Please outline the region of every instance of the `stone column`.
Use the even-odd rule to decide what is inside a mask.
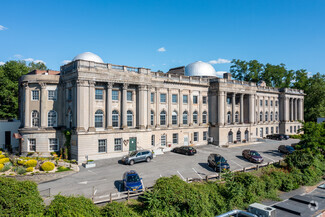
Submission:
[[[201,93],[201,91],[199,91],[198,98],[199,109],[198,114],[198,124],[201,125],[202,125],[202,104],[203,102],[201,98],[202,98]]]
[[[107,83],[106,92],[106,125],[107,123],[106,127],[107,129],[111,129],[113,128],[112,125],[112,93],[113,83]]]
[[[296,97],[294,101],[295,103],[294,108],[295,106],[294,112],[295,110],[294,116],[294,120],[297,121],[298,119],[298,100]]]
[[[293,121],[294,117],[293,113],[294,115],[294,110],[293,112],[294,108],[294,103],[293,98],[291,98],[290,103],[291,103],[290,106],[291,107],[290,114],[290,121]]]
[[[192,126],[193,125],[192,121],[193,117],[192,104],[192,100],[193,100],[192,96],[192,92],[193,91],[189,90],[189,98],[188,96],[189,109],[188,120],[189,126]]]
[[[276,97],[273,97],[273,122],[277,121],[275,120],[276,108],[275,103],[276,105]],[[279,118],[279,117],[278,116],[278,118]]]
[[[139,87],[139,128],[141,129],[145,129],[145,99],[144,94],[145,90],[145,86],[141,85]]]
[[[183,104],[182,95],[182,91],[183,90],[179,89],[179,98],[178,103],[179,107],[178,122],[179,122],[178,124],[180,127],[183,126],[182,120],[183,114],[183,110],[182,108]]]
[[[283,117],[285,122],[288,122],[290,118],[290,98],[285,96],[283,96],[284,98],[284,102],[283,111],[280,112],[283,112]]]
[[[151,108],[150,104],[151,106],[151,86],[147,86],[147,129],[151,128],[151,109],[149,108]]]
[[[301,99],[301,121],[304,121],[304,99]]]
[[[260,111],[261,113],[260,104],[260,99],[261,101],[260,96],[257,96],[257,110],[258,108],[257,115],[257,123],[263,122],[262,121],[260,118]]]
[[[86,110],[85,108],[86,106],[85,99],[84,97],[86,92],[84,91],[86,86],[90,85],[88,83],[88,81],[86,85],[86,81],[77,80],[76,85],[76,99],[77,121],[77,131],[85,131],[85,123],[88,116],[84,115],[86,114]]]
[[[218,124],[219,126],[223,126],[225,123],[225,92],[223,91],[219,91],[218,94],[218,106],[216,102],[214,105],[212,102],[212,109],[213,107],[217,108],[218,107]],[[216,110],[212,111],[212,113],[216,112],[214,111]],[[216,119],[212,120],[215,121],[215,120]]]
[[[171,101],[172,99],[170,98],[172,98],[171,94],[171,90],[169,87],[167,90],[168,109],[167,118],[167,125],[168,127],[172,127],[172,108],[171,103],[172,105]]]
[[[236,93],[233,93],[232,98],[232,124],[235,124],[235,103],[236,99],[235,101],[236,96]]]
[[[47,127],[47,115],[48,111],[46,111],[46,103],[47,101],[46,94],[47,96],[46,91],[46,85],[47,84],[43,83],[38,84],[40,85],[41,92],[40,105],[41,105],[40,107],[41,123],[41,127],[43,128]],[[57,115],[59,114],[57,111]],[[58,120],[58,117],[57,118]]]
[[[95,114],[94,108],[95,102],[95,81],[88,81],[89,85],[89,126],[88,131],[90,132],[94,132],[95,130],[95,122],[94,118]],[[107,111],[106,114],[106,119],[108,115],[107,116]],[[106,105],[107,107],[107,102]]]
[[[271,116],[271,98],[269,95],[268,100],[268,122],[272,121],[271,120],[270,118]],[[273,117],[274,119],[274,115],[273,113]]]
[[[240,123],[243,124],[244,122],[244,94],[240,94]],[[253,103],[253,101],[252,103],[249,99],[249,104]]]
[[[265,104],[265,98],[263,95],[262,100],[262,105],[263,113],[262,118],[264,124],[265,121],[265,111],[266,113]]]
[[[249,97],[249,123],[252,124],[254,123],[255,107],[255,103],[254,98],[255,98],[253,94],[250,94]]]
[[[31,100],[30,95],[30,90],[27,82],[25,83],[23,83],[24,93],[25,97],[24,98],[24,128],[30,127],[30,117],[31,115],[29,109],[29,101]],[[40,113],[39,115],[41,115]]]
[[[225,92],[224,103],[224,123],[225,125],[228,124],[227,116],[228,110],[227,111],[228,106],[227,101],[228,96],[227,92]]]
[[[123,84],[122,95],[122,127],[123,129],[127,129],[128,128],[127,125],[127,92],[128,84],[126,83]]]
[[[156,119],[156,127],[157,129],[160,125],[159,118],[160,113],[159,112],[159,103],[160,105],[159,98],[159,88],[156,87],[155,89],[156,97],[155,104],[156,102],[156,113],[155,111]]]

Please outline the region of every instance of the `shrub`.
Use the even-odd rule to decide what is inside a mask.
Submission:
[[[0,216],[41,216],[43,212],[44,208],[43,201],[39,194],[38,188],[36,183],[29,181],[18,181],[14,179],[10,178],[0,177]]]
[[[16,170],[17,174],[21,175],[26,173],[26,168],[20,166],[20,168],[19,166]]]
[[[33,172],[34,171],[34,167],[28,167],[26,170],[26,172]]]
[[[27,167],[35,167],[37,165],[37,161],[35,160],[28,160],[24,165]]]
[[[101,216],[114,217],[121,217],[119,216],[128,217],[136,217],[141,216],[134,211],[126,204],[125,203],[117,202],[113,201],[115,202],[109,203],[100,210],[100,212]]]
[[[54,199],[48,207],[48,208],[45,214],[47,216],[54,216],[52,217],[61,216],[80,216],[87,217],[100,216],[99,208],[95,205],[93,203],[91,200],[82,196],[77,197],[69,196],[68,197],[60,195],[56,195]]]
[[[11,168],[10,164],[5,164],[1,171],[4,172],[5,172],[11,169]]]
[[[0,156],[2,153],[2,151],[0,151]]]
[[[0,159],[5,158],[5,155],[2,155],[1,153],[0,158]]]
[[[18,160],[17,163],[19,165],[24,165],[25,163],[25,161],[23,160]]]
[[[55,167],[55,166],[52,162],[46,161],[48,162],[44,162],[41,166],[41,169],[44,171],[52,171]]]
[[[3,158],[1,159],[0,160],[0,164],[3,164],[7,162],[10,162],[9,158]]]
[[[71,169],[64,166],[61,166],[57,168],[57,172],[59,172],[70,171]]]
[[[3,164],[0,164],[0,170],[1,172],[4,166]]]

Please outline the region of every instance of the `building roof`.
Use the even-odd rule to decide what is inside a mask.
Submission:
[[[216,76],[216,72],[212,65],[211,65],[208,63],[200,61],[198,61],[187,65],[185,68],[185,75],[188,76]]]
[[[50,70],[34,70],[30,72],[29,71],[28,75],[59,75],[60,73],[60,71]]]
[[[102,59],[97,55],[93,53],[89,52],[83,52],[85,53],[78,54],[78,55],[74,57],[72,61],[79,60],[83,60],[95,62],[102,63],[104,63]]]

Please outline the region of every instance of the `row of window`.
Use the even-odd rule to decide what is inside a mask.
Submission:
[[[59,150],[59,146],[58,139],[54,138],[49,138],[48,141],[49,141],[48,146],[49,144],[48,149],[50,152],[53,151],[57,151]],[[36,139],[28,139],[28,152],[36,152]]]
[[[260,106],[263,106],[263,100],[260,100]],[[265,106],[268,106],[268,100],[265,100]],[[270,106],[273,106],[273,102],[274,101],[270,100]],[[275,101],[275,106],[278,106],[278,101]]]
[[[263,113],[261,110],[259,117],[259,121],[263,121]],[[268,120],[269,115],[267,111],[265,113],[265,121],[269,121]],[[275,116],[274,120],[277,121],[278,121],[278,112],[275,112]],[[273,112],[271,112],[270,115],[270,121],[273,121]]]
[[[48,100],[56,101],[57,97],[57,91],[55,90],[48,90]],[[39,100],[39,90],[32,90],[31,98],[34,102],[35,101]]]
[[[279,127],[277,127],[275,128],[276,130],[274,133],[274,127],[270,127],[271,132],[270,133],[270,134],[279,133]],[[260,137],[264,137],[264,128],[260,128]],[[265,127],[265,135],[268,135],[269,133],[269,127]],[[258,128],[256,128],[256,136],[258,136]]]
[[[52,110],[48,112],[48,127],[56,127],[57,125],[57,112],[53,110]],[[35,110],[33,110],[31,114],[31,117],[32,127],[39,127],[40,123],[39,122],[39,112]]]
[[[241,132],[239,129],[236,134],[236,141],[238,142],[242,142],[242,137]],[[228,136],[228,143],[232,143],[234,142],[233,133],[232,131],[229,131]],[[250,131],[246,130],[244,135],[245,137],[243,138],[247,141],[249,141],[249,132]]]

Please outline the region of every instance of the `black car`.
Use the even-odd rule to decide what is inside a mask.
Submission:
[[[193,155],[197,153],[196,149],[190,146],[180,146],[182,147],[177,147],[172,150],[172,152],[177,153],[188,155]]]
[[[277,134],[273,134],[271,135],[267,135],[266,138],[269,139],[277,140],[281,140],[285,139],[283,135]]]
[[[289,135],[283,134],[279,134],[282,135],[285,140],[288,140],[290,138]]]
[[[208,158],[208,166],[212,168],[214,171],[219,172],[226,171],[230,170],[230,166],[227,161],[224,157],[218,154],[210,154]]]
[[[278,151],[285,154],[290,154],[294,152],[295,150],[294,148],[288,145],[281,145],[278,147]]]

